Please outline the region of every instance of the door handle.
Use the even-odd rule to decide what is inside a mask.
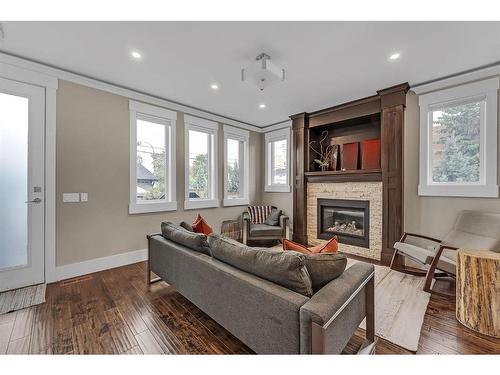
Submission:
[[[42,199],[38,198],[36,198],[30,201],[26,201],[25,203],[41,203],[42,201]]]

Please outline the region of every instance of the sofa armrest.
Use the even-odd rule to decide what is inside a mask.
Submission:
[[[359,262],[350,267],[340,276],[326,285],[312,296],[310,300],[301,307],[300,312],[301,346],[301,353],[317,353],[340,354],[362,321],[366,317],[366,328],[367,340],[373,344],[374,338],[374,266],[370,264]]]

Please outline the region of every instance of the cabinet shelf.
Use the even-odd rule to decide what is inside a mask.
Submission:
[[[381,169],[364,170],[358,169],[360,170],[332,171],[323,171],[305,172],[304,175],[308,182],[349,182],[372,181],[382,181],[382,173]]]

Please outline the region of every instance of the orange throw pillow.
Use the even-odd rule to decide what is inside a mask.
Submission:
[[[307,247],[298,243],[285,239],[283,239],[283,250],[291,250],[303,253],[304,254],[309,255],[323,253],[332,253],[338,251],[338,244],[336,235],[327,242],[313,247]]]
[[[338,243],[337,238],[338,237],[334,236],[328,242],[312,247],[311,246],[308,250],[315,254],[322,253],[330,253],[337,252],[338,250]]]
[[[192,225],[193,231],[197,233],[202,233],[206,235],[209,235],[213,233],[213,231],[211,227],[210,226],[200,214],[198,214],[197,218],[193,224]]]
[[[298,243],[285,239],[284,238],[282,243],[283,247],[283,250],[291,250],[299,252],[305,254],[310,255],[311,253],[306,247]]]

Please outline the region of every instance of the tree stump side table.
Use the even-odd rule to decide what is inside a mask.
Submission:
[[[457,256],[456,306],[456,316],[458,321],[467,327],[473,330],[486,335],[500,338],[500,253],[485,251],[459,249]]]

